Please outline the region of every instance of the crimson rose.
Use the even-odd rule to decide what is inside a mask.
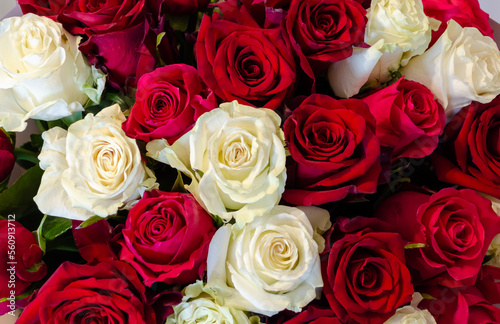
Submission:
[[[14,149],[12,145],[8,136],[0,129],[0,183],[7,179],[11,173],[15,163],[16,159],[13,153]]]
[[[145,74],[139,80],[135,103],[131,109],[130,115],[123,124],[123,129],[128,136],[148,142],[154,139],[164,138],[171,144],[178,138],[190,129],[199,116],[218,106],[215,97],[212,93],[200,79],[196,69],[188,65],[182,64],[175,64],[155,69],[153,72]]]
[[[149,26],[144,14],[145,0],[104,1],[70,0],[59,14],[58,19],[70,33],[84,36],[84,41],[80,46],[80,50],[87,55],[90,64],[95,65],[100,68],[108,75],[107,80],[113,87],[124,89],[137,86],[135,77],[154,70],[155,60],[148,50],[147,45],[155,40],[153,35],[152,39],[147,39]]]
[[[0,262],[4,265],[0,270],[0,299],[9,298],[13,295],[18,297],[27,291],[31,284],[42,279],[47,274],[47,268],[42,260],[43,252],[37,244],[36,238],[31,232],[18,222],[11,220],[0,220],[0,244],[3,248],[0,251]],[[8,300],[0,303],[0,315],[14,309],[6,308],[13,303]],[[15,303],[19,303],[18,299]],[[11,291],[15,292],[12,295]]]
[[[22,10],[23,14],[32,13],[36,14],[40,16],[46,16],[56,21],[57,21],[57,16],[61,10],[66,4],[67,0],[47,0],[43,1],[37,0],[18,0],[18,3]]]
[[[316,94],[305,99],[300,105],[284,123],[285,138],[293,161],[287,168],[287,186],[283,196],[286,201],[298,205],[318,205],[343,199],[349,194],[356,194],[375,193],[381,169],[379,161],[380,149],[379,141],[375,135],[375,122],[366,104],[357,99],[336,100],[326,95]]]
[[[469,106],[460,110],[445,128],[444,137],[447,142],[443,145],[441,150],[432,155],[434,167],[439,180],[459,185],[477,190],[500,199],[500,96],[488,104],[473,103]]]
[[[169,284],[185,284],[194,282],[203,277],[209,245],[212,237],[216,230],[211,217],[196,201],[191,194],[172,193],[154,190],[145,194],[130,211],[123,232],[124,240],[120,242],[122,248],[119,255],[120,259],[128,262],[142,275],[145,285],[150,286],[156,282],[163,282]]]
[[[424,13],[428,16],[441,21],[441,24],[437,32],[434,32],[432,37],[433,39],[432,43],[439,38],[447,27],[447,22],[452,19],[454,20],[463,27],[476,27],[484,36],[493,36],[493,31],[489,22],[489,15],[481,9],[478,0],[422,0],[424,8]]]
[[[402,77],[397,82],[362,99],[369,107],[370,111],[376,119],[376,133],[381,145],[394,148],[392,158],[396,159],[400,157],[421,158],[431,154],[438,145],[438,138],[442,133],[446,123],[446,116],[443,108],[435,99],[430,90],[418,82],[406,80]]]
[[[286,31],[295,50],[299,55],[302,67],[307,74],[312,77],[308,64],[311,64],[313,69],[323,73],[330,63],[342,60],[352,55],[352,46],[363,42],[366,22],[366,10],[357,2],[353,0],[292,0],[285,21]]]
[[[33,299],[25,309],[16,323],[24,324],[35,323],[125,323],[152,324],[157,323],[155,311],[151,305],[153,300],[148,299],[145,289],[133,268],[125,262],[119,261],[107,261],[91,265],[80,265],[69,262],[64,262],[37,292]],[[170,303],[165,303],[166,308],[180,301],[179,294],[172,291]]]
[[[295,65],[290,49],[283,40],[280,28],[264,29],[245,26],[219,19],[219,14],[215,13],[212,17],[204,16],[200,28],[195,48],[198,69],[201,78],[223,102],[237,100],[240,104],[277,109],[293,93],[296,76]]]
[[[415,283],[438,284],[449,287],[454,287],[474,284],[489,245],[494,236],[500,232],[500,219],[492,209],[491,202],[474,191],[469,189],[457,190],[453,188],[446,188],[432,195],[419,192],[406,191],[395,194],[382,203],[375,213],[375,217],[392,224],[393,228],[407,241],[414,243],[423,243],[426,247],[407,250],[407,265],[413,270]]]
[[[405,265],[404,242],[399,234],[386,232],[374,232],[372,228],[363,225],[371,225],[372,220],[360,217],[350,220],[342,218],[332,228],[329,234],[333,238],[327,239],[327,247],[323,253],[329,255],[322,264],[322,272],[324,283],[324,293],[331,307],[342,323],[354,320],[360,323],[382,323],[394,314],[397,308],[411,301],[414,292],[409,271]],[[355,228],[359,228],[359,231],[350,231]]]

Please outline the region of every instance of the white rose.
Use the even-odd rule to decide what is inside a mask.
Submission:
[[[241,229],[234,225],[228,224],[218,229],[210,244],[207,261],[207,287],[214,289],[217,302],[222,305],[271,316],[285,309],[298,312],[316,297],[323,284],[321,276],[319,253],[323,251],[317,247],[325,245],[322,236],[314,236],[314,228],[318,227],[324,230],[331,225],[328,211],[314,207],[306,209],[308,215],[298,208],[283,206],[276,206],[264,216],[256,218]],[[316,215],[307,219],[312,213]]]
[[[0,47],[2,51],[0,58],[0,99],[2,103],[0,107],[0,126],[9,131],[23,131],[26,127],[26,120],[30,118],[45,120],[56,120],[70,115],[75,112],[83,110],[83,106],[89,101],[98,102],[104,88],[105,78],[101,72],[88,64],[78,49],[79,38],[73,36],[64,30],[61,24],[55,22],[48,18],[30,14],[19,17],[7,18],[0,22]]]
[[[220,107],[202,115],[197,121],[193,129],[184,135],[171,145],[164,140],[155,140],[148,143],[147,147],[148,155],[159,161],[166,163],[186,174],[193,180],[187,188],[205,208],[209,212],[227,221],[234,217],[236,223],[240,226],[267,212],[278,203],[284,190],[286,177],[284,139],[283,132],[280,128],[280,117],[272,110],[241,105],[234,101],[230,103],[222,103]]]
[[[414,56],[424,53],[430,43],[432,30],[437,30],[440,24],[437,20],[428,18],[424,13],[423,5],[421,0],[372,0],[370,9],[366,10],[368,19],[365,31],[365,42],[370,45],[374,45],[379,41],[384,39],[384,44],[381,50],[385,52],[393,53],[399,49],[403,51],[401,65],[406,65],[409,59]]]
[[[423,298],[419,293],[415,293],[412,300],[411,305],[402,307],[396,310],[396,313],[383,324],[437,324],[434,318],[428,310],[420,310],[417,306]]]
[[[500,94],[500,55],[497,45],[490,37],[484,36],[475,28],[468,27],[464,28],[454,21],[450,19],[447,29],[431,48],[421,55],[411,59],[406,67],[402,68],[402,74],[408,79],[419,82],[428,87],[445,109],[448,117],[453,116],[458,110],[474,101],[487,104]]]
[[[79,220],[84,220],[95,215],[103,217],[114,214],[124,204],[139,198],[146,188],[153,188],[155,183],[154,175],[146,168],[141,160],[141,155],[135,140],[127,137],[122,129],[120,124],[126,119],[117,104],[104,109],[96,115],[88,114],[84,119],[71,124],[67,131],[59,127],[55,127],[41,134],[44,142],[39,158],[41,168],[45,170],[38,192],[34,199],[41,212],[45,214]]]
[[[186,287],[183,292],[184,296],[181,303],[173,307],[174,313],[167,318],[166,324],[175,324],[208,323],[243,324],[260,323],[259,317],[255,316],[249,317],[241,310],[219,305],[215,301],[215,291],[205,287],[202,281],[199,281]]]

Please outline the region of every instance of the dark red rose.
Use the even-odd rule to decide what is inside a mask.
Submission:
[[[404,243],[400,235],[396,233],[382,232],[374,232],[368,227],[358,226],[360,222],[368,225],[372,220],[359,217],[351,221],[341,218],[328,235],[335,236],[336,240],[330,240],[324,253],[327,257],[322,262],[322,272],[324,283],[323,291],[332,309],[343,324],[353,320],[360,323],[382,323],[394,314],[395,310],[411,301],[414,290],[411,281],[410,273],[405,264]],[[349,227],[360,228],[357,232],[345,232]],[[358,223],[353,226],[349,225],[350,222]]]
[[[42,260],[43,252],[37,244],[36,238],[31,232],[18,222],[11,220],[0,220],[0,244],[2,247],[0,254],[0,261],[3,266],[0,270],[0,300],[14,296],[18,297],[27,292],[31,284],[42,279],[47,274],[47,268]],[[13,310],[22,305],[23,301],[18,300],[12,302],[9,300],[0,302],[0,315],[6,312]],[[9,308],[9,305],[14,305],[17,304],[16,308]]]
[[[142,199],[131,209],[123,232],[124,240],[120,242],[122,248],[119,255],[120,259],[128,262],[138,271],[144,280],[145,285],[150,286],[156,282],[163,282],[169,284],[187,284],[202,278],[206,267],[206,261],[209,245],[212,237],[216,230],[211,217],[196,201],[191,194],[161,192],[157,190],[145,193]]]
[[[36,14],[40,16],[46,16],[56,21],[57,21],[57,16],[61,10],[66,4],[67,0],[18,0],[18,3],[23,13],[23,14],[32,13]]]
[[[472,324],[483,324],[500,323],[500,308],[493,305],[490,301],[485,298],[477,288],[472,286],[457,288],[449,288],[440,286],[436,286],[423,290],[426,294],[430,295],[433,299],[424,299],[418,307],[427,309],[434,317],[437,323]]]
[[[16,159],[13,153],[14,148],[8,136],[0,129],[0,184],[9,177],[15,164]]]
[[[453,188],[446,188],[432,195],[419,192],[406,191],[395,194],[381,204],[374,215],[382,220],[392,224],[393,228],[407,241],[414,243],[423,243],[426,247],[407,250],[407,264],[413,271],[413,278],[416,283],[435,284],[450,287],[454,287],[474,284],[489,245],[494,236],[500,232],[500,219],[492,209],[491,202],[474,191],[469,189],[457,190]]]
[[[145,288],[133,268],[125,262],[119,261],[108,261],[90,265],[79,265],[68,262],[64,262],[38,291],[32,300],[25,309],[16,323],[26,324],[31,323],[130,323],[152,324],[157,323],[155,312],[151,305],[152,301],[147,297]],[[181,301],[178,293],[170,292],[170,306]]]
[[[433,163],[438,179],[442,181],[474,189],[500,199],[500,96],[488,104],[473,103],[469,106],[460,110],[445,128],[444,135],[446,143],[432,155]]]
[[[481,9],[478,0],[422,0],[424,11],[426,15],[442,22],[438,31],[433,33],[433,39],[432,44],[443,33],[447,26],[447,22],[452,19],[454,20],[463,27],[476,27],[483,35],[493,37],[493,31],[489,23],[489,15]]]
[[[376,133],[381,145],[394,148],[392,158],[396,159],[400,157],[421,158],[430,155],[438,145],[438,138],[442,133],[446,124],[446,116],[443,107],[435,100],[433,95],[428,88],[417,82],[401,78],[397,82],[362,99],[367,104],[376,121]]]
[[[285,21],[286,31],[291,42],[300,59],[302,69],[312,78],[314,73],[306,66],[310,64],[316,73],[323,73],[330,63],[342,60],[352,55],[352,46],[363,42],[367,17],[365,9],[357,2],[353,0],[292,0]]]
[[[226,1],[213,4],[221,11],[221,15],[226,21],[230,21],[240,25],[243,25],[248,27],[263,28],[267,29],[280,27],[282,20],[287,14],[286,10],[272,8],[269,1],[261,2],[263,1],[245,0],[226,0]]]
[[[284,101],[293,93],[296,76],[294,60],[290,49],[283,40],[280,28],[264,29],[245,26],[219,19],[219,15],[215,13],[212,18],[204,15],[195,46],[195,51],[200,77],[215,94],[224,101],[236,100],[241,104],[274,109],[281,107]]]
[[[148,49],[155,40],[153,35],[149,32],[149,24],[145,16],[145,0],[103,1],[77,0],[71,0],[62,10],[57,18],[71,34],[83,35],[84,39],[80,46],[80,50],[88,57],[89,63],[95,65],[108,74],[107,81],[115,88],[127,90],[128,87],[135,87],[137,82],[135,77],[153,70],[155,65],[155,60]]]
[[[130,137],[148,142],[154,139],[164,138],[171,144],[178,138],[190,129],[199,116],[217,106],[216,98],[201,80],[196,69],[184,64],[174,64],[159,68],[150,73],[144,74],[139,81],[136,96],[136,100],[127,119],[123,124],[124,131]]]
[[[299,313],[295,314],[289,311],[285,312],[288,314],[279,314],[271,318],[267,323],[283,324],[299,324],[303,323],[316,324],[341,324],[340,320],[336,316],[334,312],[329,308],[315,306],[313,301],[313,304],[310,304]]]
[[[349,194],[356,194],[375,193],[381,169],[379,161],[380,149],[379,141],[375,135],[375,122],[366,104],[357,99],[336,100],[326,95],[315,94],[305,99],[285,122],[284,127],[285,138],[293,161],[287,168],[287,186],[283,196],[286,201],[299,205],[317,205],[340,200],[344,198]]]

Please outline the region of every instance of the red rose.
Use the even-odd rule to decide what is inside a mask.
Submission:
[[[275,109],[282,106],[283,101],[293,93],[296,76],[295,65],[290,48],[286,45],[279,28],[265,29],[244,26],[220,19],[216,13],[211,17],[204,15],[195,46],[195,51],[200,77],[217,96],[224,101],[238,100],[242,104]]]
[[[142,199],[130,210],[123,233],[124,239],[121,243],[120,259],[128,262],[139,272],[147,286],[151,286],[154,282],[163,282],[169,284],[187,284],[202,278],[206,265],[206,260],[210,241],[216,230],[210,215],[204,211],[191,194],[170,193],[155,190],[145,193]]]
[[[57,16],[61,10],[65,5],[67,1],[65,0],[48,0],[44,1],[36,0],[18,0],[18,3],[23,13],[23,14],[32,13],[36,14],[40,16],[46,16],[56,21],[57,20]]]
[[[285,138],[293,161],[287,168],[287,186],[283,196],[286,201],[299,205],[318,205],[343,199],[349,194],[356,194],[375,193],[381,168],[379,161],[380,149],[379,141],[375,135],[375,122],[366,104],[356,99],[337,100],[325,95],[315,94],[304,100],[300,105],[284,123]]]
[[[137,77],[154,69],[155,60],[148,50],[147,46],[154,41],[154,36],[148,34],[149,24],[146,20],[144,11],[145,5],[145,0],[135,0],[113,1],[109,0],[101,1],[70,0],[60,13],[58,19],[70,33],[84,36],[84,40],[80,46],[80,50],[87,55],[90,64],[95,65],[108,74],[107,80],[113,87],[125,90],[129,87],[135,87]]]
[[[16,159],[13,153],[14,149],[12,145],[8,136],[0,129],[0,183],[7,179],[11,173],[14,167]]]
[[[363,324],[382,323],[394,314],[397,308],[404,305],[412,300],[413,289],[409,271],[405,265],[404,242],[399,234],[384,232],[374,232],[369,228],[360,226],[364,221],[368,224],[372,220],[359,217],[350,221],[346,219],[340,219],[328,235],[335,236],[336,240],[331,240],[324,253],[329,256],[322,262],[322,272],[324,283],[324,293],[331,307],[342,323],[353,320]],[[346,233],[349,227],[360,227],[359,231]]]
[[[481,324],[500,323],[500,308],[493,305],[490,301],[485,298],[477,288],[471,286],[458,288],[451,288],[436,286],[424,290],[425,293],[433,297],[433,299],[424,299],[418,307],[427,309],[434,317],[437,323],[470,324]]]
[[[164,138],[171,144],[178,138],[190,129],[199,116],[217,106],[216,98],[200,79],[196,68],[183,64],[176,64],[158,68],[150,73],[144,74],[139,81],[136,96],[136,100],[127,119],[123,124],[124,131],[130,137],[148,142],[154,139]]]
[[[490,201],[470,189],[458,190],[451,188],[446,188],[432,195],[413,191],[401,192],[392,196],[381,204],[375,213],[376,217],[393,225],[395,230],[407,241],[426,244],[423,248],[407,250],[407,264],[416,274],[412,277],[416,282],[430,284],[438,284],[449,287],[454,287],[474,284],[489,245],[494,236],[500,232],[500,219],[493,210]]]
[[[47,274],[47,268],[42,260],[43,252],[37,244],[36,238],[31,232],[18,222],[11,220],[0,220],[0,246],[2,246],[0,254],[0,262],[3,266],[0,270],[0,300],[13,296],[20,296],[28,291],[31,284],[42,279]],[[0,315],[21,306],[18,301],[12,302],[8,300],[0,303]],[[15,308],[9,308],[9,305],[13,305],[17,303]]]
[[[442,151],[437,151],[432,155],[433,163],[438,179],[445,182],[456,184],[483,192],[499,199],[500,197],[500,96],[488,104],[472,103],[469,107],[463,108],[450,122],[445,129],[444,136],[447,142],[442,147]]]
[[[314,77],[307,65],[310,64],[315,71],[322,73],[329,63],[342,60],[352,55],[352,46],[363,42],[367,17],[365,9],[357,2],[353,0],[292,0],[285,21],[286,31],[295,50],[299,55],[302,67],[309,76]]]
[[[481,9],[478,0],[422,0],[424,11],[426,15],[442,22],[438,31],[433,33],[433,42],[439,38],[446,28],[449,20],[453,19],[463,27],[476,27],[484,36],[493,36],[493,31],[489,23],[489,15]]]
[[[401,78],[395,83],[362,99],[369,107],[376,120],[376,133],[381,145],[391,147],[395,150],[391,158],[396,159],[400,157],[421,158],[431,154],[438,145],[438,138],[442,133],[446,123],[446,116],[443,107],[435,100],[433,95],[428,88],[419,83]]]
[[[79,265],[68,262],[64,262],[38,291],[33,299],[25,309],[16,323],[24,324],[33,323],[128,323],[152,324],[157,323],[155,312],[151,304],[153,300],[148,299],[145,289],[133,268],[124,262],[118,261],[100,262],[95,265]],[[179,294],[172,292],[170,305],[180,302]]]
[[[314,304],[310,304],[300,313],[284,322],[279,322],[277,323],[292,324],[300,324],[304,323],[313,324],[341,324],[340,320],[336,316],[334,312],[330,308],[318,307]],[[268,323],[274,323],[273,321]]]

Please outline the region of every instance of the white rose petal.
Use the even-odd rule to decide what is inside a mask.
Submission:
[[[423,5],[421,0],[372,0],[370,8],[366,11],[368,20],[365,32],[365,42],[370,45],[374,45],[381,40],[385,40],[381,51],[392,53],[399,50],[403,51],[401,65],[405,66],[411,57],[424,53],[430,43],[432,30],[437,30],[439,26],[440,22],[434,19],[428,18],[424,13]]]
[[[428,310],[420,310],[417,306],[423,298],[418,292],[413,294],[413,299],[411,305],[402,307],[396,310],[396,313],[383,324],[437,324],[434,318]]]
[[[276,206],[263,217],[256,218],[242,228],[228,224],[218,229],[210,244],[207,262],[208,287],[214,291],[218,304],[271,316],[286,308],[297,313],[317,296],[317,290],[323,286],[321,275],[318,244],[315,239],[314,229],[305,213],[297,208],[282,206]],[[308,207],[306,212],[315,222],[315,227],[327,228],[329,222],[329,213],[316,207]],[[320,244],[324,246],[324,240]]]
[[[55,127],[41,134],[44,142],[39,158],[41,168],[45,170],[41,182],[38,193],[34,198],[41,212],[45,214],[79,220],[84,220],[94,215],[105,217],[113,214],[124,205],[138,199],[145,189],[155,187],[155,179],[153,174],[145,167],[135,140],[127,137],[121,128],[121,124],[125,118],[117,104],[104,109],[96,115],[88,114],[85,118],[70,125],[68,131]]]
[[[273,110],[243,106],[234,101],[230,103],[223,103],[220,107],[202,115],[197,121],[193,129],[184,135],[170,146],[165,140],[154,140],[147,144],[148,155],[161,162],[168,164],[189,176],[193,180],[187,188],[208,211],[226,221],[234,218],[239,227],[273,208],[279,201],[283,192],[286,178],[284,136],[280,126],[280,118]]]
[[[406,67],[402,68],[402,73],[407,79],[419,82],[427,86],[444,107],[448,117],[452,117],[463,107],[474,101],[487,104],[500,94],[500,53],[496,44],[490,37],[484,36],[475,28],[470,27],[462,28],[456,21],[450,20],[447,28],[435,44],[424,53],[411,59]]]
[[[167,318],[166,324],[210,323],[243,324],[256,324],[261,322],[257,316],[248,317],[243,311],[236,309],[220,305],[215,302],[215,291],[203,286],[203,281],[199,281],[186,287],[183,292],[184,296],[181,303],[173,307],[174,313]]]
[[[78,45],[81,38],[73,36],[65,31],[60,24],[48,18],[30,14],[19,17],[7,18],[0,22],[0,45],[2,52],[0,59],[0,99],[2,103],[0,110],[0,126],[9,131],[21,131],[25,129],[27,119],[56,120],[70,115],[75,112],[83,110],[83,106],[89,101],[97,103],[104,88],[105,78],[101,71],[91,67],[78,49]]]

